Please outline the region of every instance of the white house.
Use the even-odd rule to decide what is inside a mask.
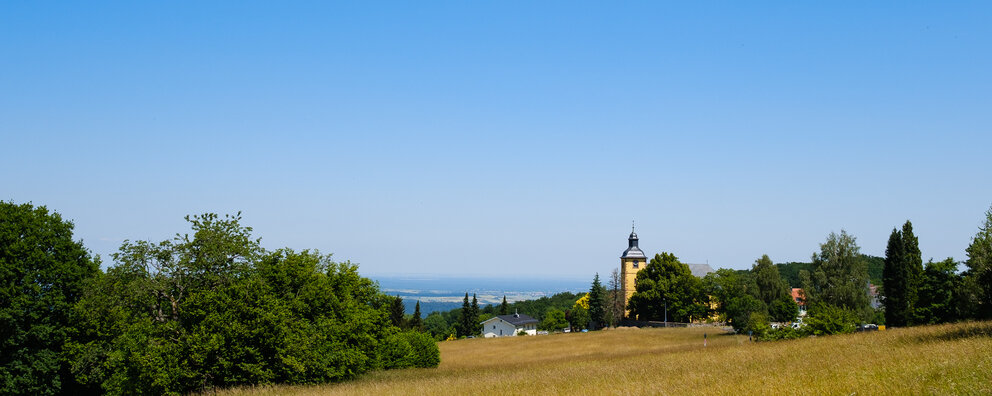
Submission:
[[[483,334],[485,338],[507,336],[515,336],[521,330],[530,335],[536,335],[537,330],[536,327],[539,321],[527,315],[515,313],[511,315],[499,315],[482,322],[483,328]]]

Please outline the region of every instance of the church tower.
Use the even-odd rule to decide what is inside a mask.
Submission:
[[[621,256],[621,285],[624,295],[624,307],[635,290],[635,281],[637,272],[646,265],[646,256],[638,246],[638,237],[632,226],[632,231],[628,239],[628,247]],[[625,313],[627,312],[625,307]]]

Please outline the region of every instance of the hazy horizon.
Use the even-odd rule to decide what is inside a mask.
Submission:
[[[686,263],[707,263],[714,268],[746,269],[764,253],[775,262],[807,261],[830,232],[848,231],[866,254],[882,256],[890,230],[912,220],[924,258],[965,260],[964,251],[992,203],[988,150],[992,143],[992,23],[992,3],[743,4],[589,3],[245,3],[0,3],[0,8],[0,176],[0,199],[46,206],[75,222],[75,237],[108,263],[124,239],[160,241],[189,230],[183,216],[208,212],[242,215],[266,248],[316,249],[359,264],[362,274],[418,273],[527,277],[608,275],[619,263],[633,219],[645,254],[672,252]]]

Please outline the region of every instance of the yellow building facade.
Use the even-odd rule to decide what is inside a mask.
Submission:
[[[633,228],[628,240],[628,247],[621,255],[621,285],[624,295],[625,317],[629,312],[627,305],[628,301],[635,291],[636,273],[646,265],[647,259],[645,255],[638,246],[638,237]]]

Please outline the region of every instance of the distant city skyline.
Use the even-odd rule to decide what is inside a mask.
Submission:
[[[807,261],[831,232],[849,231],[865,253],[882,257],[890,230],[912,220],[924,258],[965,260],[965,250],[992,203],[988,149],[992,144],[992,6],[989,2],[828,4],[490,3],[80,3],[7,2],[0,9],[0,199],[46,206],[76,223],[75,236],[108,264],[124,239],[160,241],[188,231],[185,214],[241,212],[265,248],[317,249],[357,263],[366,275],[413,274],[464,276],[605,278],[619,263],[633,219],[645,254],[672,252],[686,263],[707,263],[714,268],[746,269],[764,253],[776,262]]]

